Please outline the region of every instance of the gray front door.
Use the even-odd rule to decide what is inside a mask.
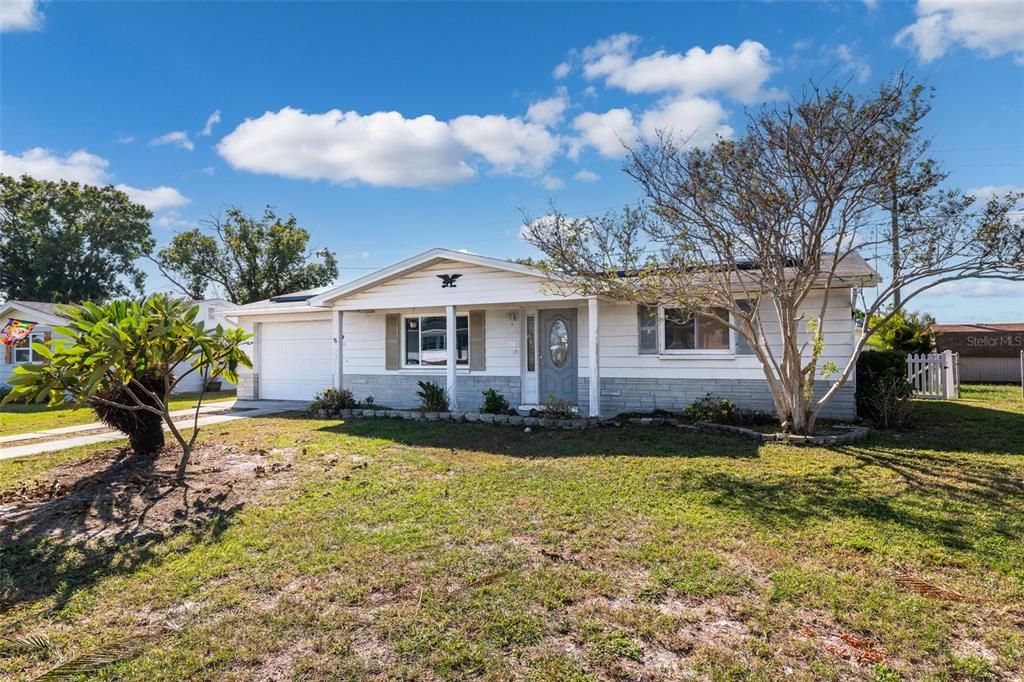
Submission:
[[[539,398],[542,403],[552,396],[576,404],[578,399],[577,388],[578,363],[577,358],[577,311],[573,309],[560,309],[556,310],[541,310],[539,314],[540,327],[538,343],[540,353]]]

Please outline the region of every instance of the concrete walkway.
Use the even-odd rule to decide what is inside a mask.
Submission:
[[[101,422],[60,428],[4,437],[0,442],[0,460],[62,450],[75,447],[119,440],[126,438],[123,433],[112,431]],[[308,403],[303,401],[257,401],[237,400],[233,402],[212,403],[200,409],[199,426],[222,423],[235,420],[266,416],[288,411],[301,411],[308,408]],[[176,427],[180,429],[192,428],[194,410],[179,410],[171,413]],[[32,440],[52,437],[54,439],[15,446],[7,446],[2,443]],[[59,436],[78,433],[67,438],[54,438]],[[165,424],[164,431],[169,430]]]

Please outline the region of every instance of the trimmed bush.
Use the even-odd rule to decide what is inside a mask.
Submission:
[[[856,396],[856,403],[858,415],[871,421],[880,428],[897,428],[905,426],[909,423],[912,410],[913,385],[906,378],[906,354],[900,351],[863,351],[858,359],[856,374],[857,387]]]
[[[693,421],[726,424],[736,424],[740,422],[742,416],[736,402],[723,398],[717,398],[709,393],[695,401],[683,410],[682,414],[686,418]]]
[[[489,388],[482,392],[483,396],[483,401],[480,410],[481,413],[496,414],[508,414],[512,411],[508,400],[498,390]]]
[[[326,388],[317,393],[312,402],[309,410],[314,413],[320,410],[335,411],[354,408],[357,405],[352,392],[346,389]]]
[[[445,412],[449,411],[449,398],[446,389],[434,382],[424,381],[418,381],[417,383],[420,389],[416,394],[420,400],[421,406],[421,410],[425,412]]]

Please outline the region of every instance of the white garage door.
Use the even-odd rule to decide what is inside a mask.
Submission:
[[[333,377],[331,322],[324,321],[280,323],[263,323],[261,330],[259,393],[260,399],[297,400],[311,400],[317,392],[332,385]]]

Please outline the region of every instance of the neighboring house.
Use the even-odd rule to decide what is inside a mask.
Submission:
[[[936,334],[936,346],[939,353],[948,350],[959,354],[959,378],[961,382],[972,382],[1017,383],[1021,382],[1022,361],[1021,354],[1024,350],[1024,323],[981,323],[977,324],[934,324],[931,328]]]
[[[207,328],[213,328],[219,324],[225,327],[236,326],[225,317],[238,306],[224,299],[218,298],[200,300],[195,303],[201,308],[195,321],[203,321]],[[181,380],[176,388],[176,392],[199,392],[203,384],[203,377],[197,372],[193,372]],[[226,381],[222,380],[222,386],[224,390],[230,389],[233,385]],[[187,367],[180,370],[185,371]]]
[[[23,342],[14,347],[2,345],[2,356],[0,356],[0,383],[6,382],[13,373],[15,366],[31,362],[38,362],[42,360],[30,347],[30,342],[38,342],[49,341],[54,335],[53,328],[65,323],[59,312],[58,304],[29,301],[11,300],[0,304],[0,327],[11,318],[37,323],[37,325]],[[221,324],[225,326],[233,326],[226,318],[226,313],[237,306],[223,299],[208,299],[196,302],[201,307],[197,319],[205,322],[209,328]],[[176,392],[197,392],[202,384],[202,379],[196,372],[184,378],[176,388]]]
[[[609,415],[631,410],[680,409],[707,393],[735,400],[744,409],[771,411],[773,406],[762,369],[742,338],[709,319],[683,320],[671,307],[651,308],[594,297],[564,296],[554,292],[544,274],[533,267],[456,251],[434,249],[338,287],[275,297],[236,308],[228,314],[254,336],[253,371],[240,374],[239,396],[246,398],[310,400],[319,389],[335,386],[352,390],[359,401],[372,396],[377,404],[395,407],[415,407],[418,380],[432,380],[447,388],[456,408],[470,410],[478,408],[483,390],[494,387],[514,405],[537,405],[552,397],[574,402],[583,413]],[[823,325],[825,348],[818,367],[831,360],[842,367],[853,351],[854,333],[850,291],[833,287]],[[828,416],[851,418],[855,415],[853,381],[841,389],[825,411]],[[843,263],[841,277],[852,284],[877,275],[861,258],[850,258]],[[806,303],[808,317],[817,314],[823,294],[813,291]],[[769,327],[775,311],[767,305],[760,311]],[[817,390],[823,393],[828,383],[821,379]],[[779,336],[768,340],[779,346]]]
[[[0,345],[2,352],[0,356],[0,383],[6,382],[13,373],[15,366],[31,362],[38,362],[42,359],[31,349],[31,343],[39,343],[51,340],[53,333],[53,328],[64,323],[58,312],[58,305],[50,303],[28,301],[10,300],[0,304],[0,329],[10,318],[37,323],[30,334],[16,346]]]

